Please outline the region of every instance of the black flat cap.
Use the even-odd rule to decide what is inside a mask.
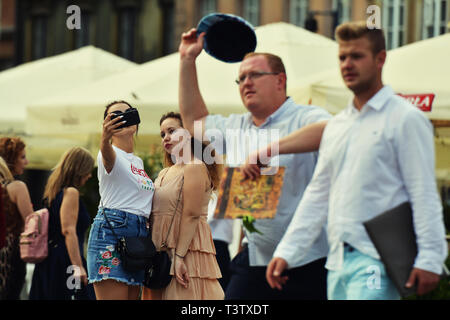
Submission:
[[[238,62],[242,60],[246,54],[254,51],[257,43],[256,36],[253,26],[241,17],[229,14],[213,13],[202,18],[197,27],[197,35],[201,34],[202,32],[206,32],[204,44],[205,51],[216,59],[226,62]]]

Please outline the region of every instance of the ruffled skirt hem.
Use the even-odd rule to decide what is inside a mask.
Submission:
[[[173,278],[167,287],[163,289],[153,290],[146,288],[143,289],[142,300],[224,300],[224,292],[217,279],[206,279],[191,277],[188,284],[188,288],[185,288]]]
[[[184,259],[190,277],[194,277],[204,279],[216,279],[222,277],[216,258],[216,252],[209,225],[205,219],[200,218],[197,230],[192,240]],[[160,248],[163,241],[167,240],[167,247],[172,258],[171,275],[174,275],[174,270],[173,259],[178,239],[180,220],[180,215],[176,215],[173,224],[172,229],[168,238],[167,237],[173,215],[155,215],[153,218],[152,235],[152,239],[157,249]]]

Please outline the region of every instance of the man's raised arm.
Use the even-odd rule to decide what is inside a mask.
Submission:
[[[196,59],[203,49],[203,45],[205,33],[203,33],[197,38],[196,29],[192,29],[189,31],[182,34],[181,42],[179,47],[180,59],[179,92],[179,107],[183,122],[184,127],[194,136],[194,122],[199,120],[202,121],[202,137],[204,133],[204,125],[205,119],[208,113],[205,103],[201,95],[198,83],[196,64]]]

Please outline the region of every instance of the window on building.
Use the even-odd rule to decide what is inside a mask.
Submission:
[[[209,14],[217,11],[216,6],[216,0],[200,0],[199,10],[199,14],[201,18],[202,17]]]
[[[351,0],[333,0],[333,9],[336,13],[336,25],[339,25],[345,22],[347,22],[351,20]]]
[[[387,49],[393,49],[401,46],[406,43],[407,15],[406,4],[406,0],[383,0],[383,16],[382,14],[383,29],[385,30],[387,45]]]
[[[89,38],[90,30],[90,23],[91,17],[90,13],[85,10],[81,10],[81,29],[75,29],[74,38],[74,48],[76,49],[90,44],[90,36]]]
[[[163,55],[171,54],[176,51],[175,30],[174,31],[175,21],[175,5],[174,1],[161,1],[162,5],[163,4],[162,8],[163,18]]]
[[[258,26],[260,21],[260,1],[258,0],[244,0],[243,3],[243,18],[250,22],[253,26]]]
[[[124,8],[119,11],[119,30],[118,34],[119,40],[119,55],[124,58],[133,61],[135,60],[135,38],[137,21],[137,13],[135,8]]]
[[[308,16],[309,6],[309,0],[290,0],[289,7],[289,22],[298,26],[303,27],[305,26],[305,23]]]
[[[422,35],[423,39],[425,39],[437,36],[446,33],[447,24],[448,18],[448,10],[449,0],[424,0],[423,7],[423,14]]]
[[[46,35],[47,29],[47,15],[37,15],[32,17],[32,45],[31,43],[32,49],[32,60],[36,60],[41,58],[46,57],[47,39]]]

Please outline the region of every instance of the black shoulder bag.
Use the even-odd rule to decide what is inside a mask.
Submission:
[[[160,249],[155,255],[153,259],[153,263],[151,267],[146,270],[144,281],[144,286],[150,289],[161,289],[167,287],[172,279],[170,272],[171,264],[172,262],[167,252],[167,243],[170,233],[180,200],[181,195],[183,188],[184,180],[184,176],[182,182],[175,210],[168,232],[165,241],[161,245]]]
[[[152,265],[152,260],[156,253],[156,249],[154,245],[152,240],[151,233],[146,237],[118,237],[115,232],[107,216],[103,207],[102,208],[102,212],[113,234],[117,238],[116,251],[120,254],[122,261],[123,267],[126,271],[133,272],[139,271],[146,270]]]

